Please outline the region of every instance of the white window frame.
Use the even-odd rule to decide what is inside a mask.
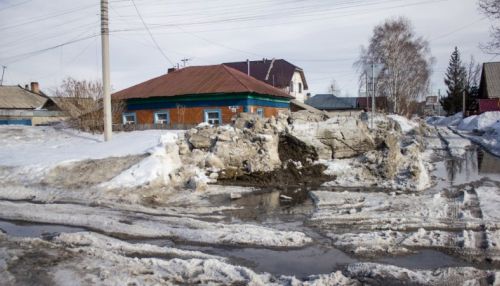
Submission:
[[[170,124],[170,115],[169,111],[156,111],[154,114],[154,123],[157,124]],[[166,122],[160,122],[158,115],[160,115],[161,114],[166,114],[167,120],[166,118]]]
[[[209,113],[218,113],[218,121],[219,121],[218,125],[222,125],[222,111],[219,109],[207,109],[205,110],[204,111],[204,122],[208,123],[212,125],[216,125],[217,124],[213,123],[209,121],[214,119],[209,119],[208,116]]]
[[[122,121],[123,125],[130,124],[136,124],[137,122],[137,117],[135,112],[126,112],[122,114]],[[127,121],[126,117],[128,116],[133,116],[134,119],[132,123],[132,121]]]
[[[256,113],[260,118],[264,118],[264,109],[262,108],[258,108],[256,109]]]

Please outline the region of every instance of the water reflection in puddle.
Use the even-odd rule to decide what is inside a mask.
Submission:
[[[11,236],[26,237],[40,237],[44,234],[65,233],[72,233],[76,232],[87,231],[83,228],[74,227],[68,226],[48,224],[39,224],[19,222],[14,222],[4,221],[0,220],[0,229],[7,234]]]
[[[478,148],[472,148],[465,153],[461,158],[449,157],[443,151],[439,156],[443,159],[436,163],[436,168],[433,174],[438,179],[436,189],[440,190],[444,188],[465,184],[485,179],[500,181],[500,159]]]

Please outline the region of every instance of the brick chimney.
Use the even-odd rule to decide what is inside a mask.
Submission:
[[[39,83],[37,82],[31,82],[31,92],[38,94],[40,94]]]
[[[171,67],[173,68],[169,68],[167,71],[167,73],[171,73],[176,71],[177,70],[179,69],[175,67]]]

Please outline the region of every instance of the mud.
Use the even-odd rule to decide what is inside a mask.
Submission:
[[[21,252],[9,258],[7,265],[7,270],[11,277],[5,277],[0,280],[5,285],[56,285],[49,270],[74,258],[74,254],[69,251],[47,242],[41,241],[34,242],[10,241],[5,240],[0,237],[0,248],[8,248],[10,251]],[[8,279],[7,281],[3,279]]]
[[[334,177],[324,174],[326,167],[322,165],[311,163],[318,159],[318,155],[313,147],[309,146],[303,142],[288,134],[280,136],[279,140],[278,151],[281,162],[283,162],[282,167],[270,172],[255,172],[248,174],[239,175],[232,177],[219,179],[218,184],[226,185],[247,186],[266,188],[272,188],[285,189],[288,187],[306,186],[311,187],[318,187],[325,182],[331,181]]]

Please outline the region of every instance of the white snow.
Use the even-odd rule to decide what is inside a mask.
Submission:
[[[475,115],[468,117],[464,119],[458,124],[457,129],[466,131],[483,130],[487,128],[491,127],[495,124],[500,122],[500,111],[496,111],[494,112],[486,112],[480,115]]]
[[[460,112],[452,116],[447,117],[437,116],[431,117],[427,119],[427,123],[432,125],[441,126],[455,126],[459,124],[463,117],[462,113]]]
[[[494,112],[486,112],[480,115],[475,115],[462,119],[461,113],[455,115],[450,117],[437,118],[435,117],[427,118],[427,123],[438,126],[448,126],[464,137],[476,143],[481,145],[495,155],[500,156],[500,112],[496,111]]]
[[[171,133],[167,134],[161,135],[159,145],[147,151],[150,155],[139,163],[133,166],[108,182],[102,184],[100,186],[108,189],[127,188],[137,187],[154,184],[165,185],[169,183],[171,173],[183,165],[179,156],[179,148],[176,143],[178,139],[177,134]]]
[[[71,247],[86,247],[90,246],[108,250],[120,254],[140,254],[152,256],[174,256],[180,258],[218,259],[224,262],[225,258],[207,254],[197,251],[190,251],[167,247],[162,247],[154,245],[141,243],[133,244],[92,232],[80,232],[76,233],[62,233],[55,237],[52,241],[71,245]]]
[[[113,133],[113,140],[104,143],[101,135],[96,135],[80,132],[70,129],[65,129],[59,130],[52,127],[12,126],[7,125],[5,126],[0,126],[0,161],[3,166],[16,166],[39,165],[47,167],[64,162],[91,159],[100,159],[110,157],[116,157],[146,153],[148,149],[157,145],[161,136],[166,134],[181,133],[184,131],[155,130]]]
[[[497,222],[498,225],[500,225],[500,189],[497,187],[481,186],[475,190],[477,194],[482,211],[483,217],[486,221],[490,221]]]
[[[398,115],[394,114],[386,116],[396,121],[400,126],[403,133],[407,133],[415,129],[419,128],[419,123],[416,122],[408,119],[405,117]]]

